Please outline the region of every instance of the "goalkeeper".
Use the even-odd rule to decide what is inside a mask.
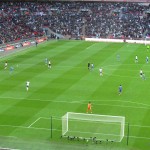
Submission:
[[[89,102],[87,108],[87,114],[88,112],[92,113],[92,107],[91,102]]]

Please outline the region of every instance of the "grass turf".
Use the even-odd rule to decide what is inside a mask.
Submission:
[[[149,100],[150,96],[149,90],[150,80],[150,65],[146,61],[146,56],[150,57],[150,53],[144,45],[121,43],[99,43],[80,41],[52,41],[41,44],[36,47],[31,47],[24,51],[7,56],[1,59],[0,66],[0,135],[0,147],[7,147],[19,149],[66,149],[106,149],[110,148],[114,150],[150,150],[150,104]],[[125,116],[126,120],[125,137],[121,143],[107,143],[106,141],[96,145],[91,142],[87,143],[84,141],[72,141],[60,138],[61,134],[61,117],[67,112],[86,113],[87,104],[91,100],[93,107],[93,114],[121,116]],[[52,67],[50,70],[45,63],[45,58],[51,59]],[[140,68],[142,69],[146,76],[146,80],[142,80],[139,75]],[[88,62],[94,63],[94,69],[89,72],[87,65]],[[123,92],[119,97],[118,93],[118,88],[120,84],[123,86]],[[26,80],[30,81],[29,92],[26,91]],[[8,68],[4,71],[4,62],[8,60]],[[99,68],[103,67],[103,76],[99,76]],[[51,139],[51,115],[52,117],[53,133]],[[140,58],[137,64],[134,60],[136,55]],[[11,74],[9,69],[10,65],[14,67],[14,70]],[[120,54],[120,61],[117,61],[116,55]],[[129,132],[128,147],[127,144],[127,140],[128,130]],[[128,122],[129,124],[129,131],[128,128]]]

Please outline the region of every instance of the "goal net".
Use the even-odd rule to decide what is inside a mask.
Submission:
[[[72,112],[68,112],[63,116],[62,117],[62,136],[72,136],[76,137],[89,139],[91,138],[95,138],[98,140],[105,140],[110,141],[121,142],[124,136],[125,121],[125,117],[119,116],[100,115],[96,114],[75,113]]]

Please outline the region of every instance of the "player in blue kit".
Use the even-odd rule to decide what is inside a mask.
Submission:
[[[149,61],[149,57],[147,55],[146,57],[146,63],[150,62]]]
[[[119,95],[121,95],[122,91],[122,85],[120,85],[119,88]]]
[[[118,53],[116,57],[117,61],[120,61],[120,55]]]
[[[48,65],[48,58],[45,58],[45,65]]]
[[[12,65],[10,68],[10,73],[11,75],[14,70],[14,67]]]
[[[143,71],[142,78],[144,80],[146,80],[145,73]]]

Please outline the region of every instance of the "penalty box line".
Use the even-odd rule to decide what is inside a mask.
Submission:
[[[51,119],[49,118],[44,117],[40,117],[38,118],[27,127],[29,128],[33,126],[33,125],[41,119]]]

